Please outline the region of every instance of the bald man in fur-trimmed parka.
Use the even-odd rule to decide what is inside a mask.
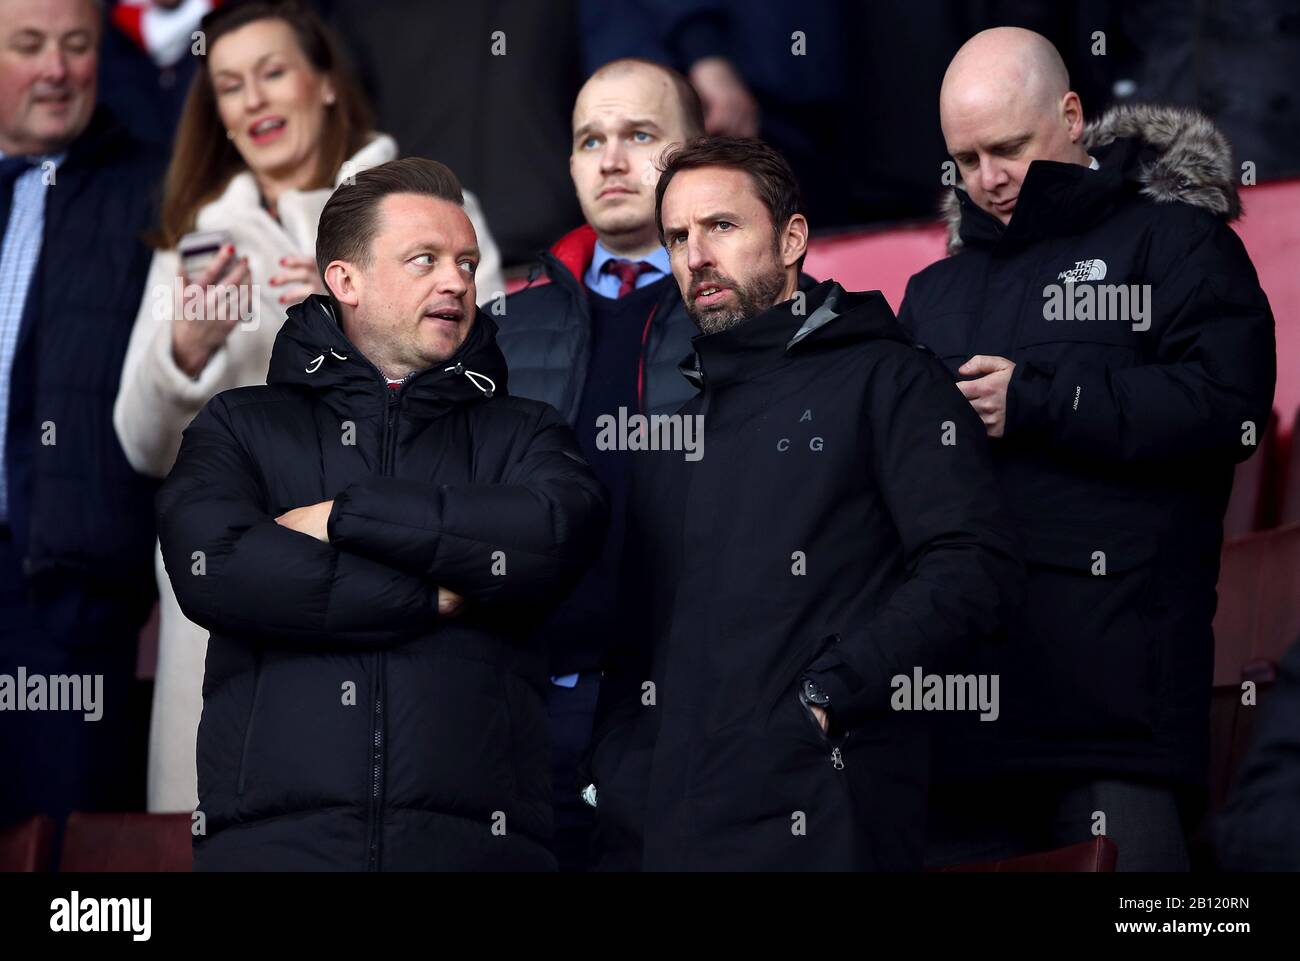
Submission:
[[[1196,806],[1206,767],[1217,575],[1224,513],[1236,464],[1252,454],[1269,415],[1275,380],[1274,323],[1244,246],[1228,224],[1241,212],[1230,146],[1208,120],[1190,111],[1150,107],[1117,107],[1089,126],[1056,49],[1039,35],[1012,27],[978,33],[958,52],[946,74],[939,104],[944,136],[961,181],[945,199],[950,256],[912,277],[898,318],[907,332],[946,364],[991,437],[1001,488],[1021,539],[1029,574],[1025,605],[1003,644],[982,654],[977,669],[1000,675],[1001,712],[993,724],[953,719],[936,774],[953,785],[932,806],[930,862],[954,863],[1044,850],[1106,834],[1119,845],[1118,870],[1186,869],[1185,821]]]

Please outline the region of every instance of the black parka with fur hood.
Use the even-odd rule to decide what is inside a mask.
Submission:
[[[1224,515],[1235,464],[1252,454],[1269,415],[1275,380],[1274,320],[1248,255],[1229,223],[1240,211],[1230,146],[1208,121],[1194,112],[1151,107],[1113,109],[1086,132],[1085,145],[1100,167],[1041,161],[1029,165],[1011,221],[1005,226],[957,188],[946,201],[951,256],[911,278],[899,319],[915,340],[934,351],[953,372],[974,355],[999,355],[1016,363],[1007,394],[1005,436],[992,441],[1000,484],[1021,538],[1029,571],[1026,604],[1006,645],[993,654],[985,669],[1001,674],[1002,715],[998,723],[971,728],[985,743],[981,750],[959,749],[958,756],[981,770],[1066,771],[1084,776],[1129,776],[1196,785],[1205,774],[1213,648],[1212,622]]]

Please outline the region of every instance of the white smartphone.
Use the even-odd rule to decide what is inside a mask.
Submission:
[[[230,233],[224,230],[190,232],[181,238],[178,247],[182,270],[186,277],[191,281],[197,279],[210,265],[225,246],[233,244],[233,239]],[[230,260],[230,268],[235,265],[235,257]]]

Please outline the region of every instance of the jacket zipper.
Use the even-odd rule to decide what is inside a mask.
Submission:
[[[372,686],[372,713],[370,814],[368,819],[369,833],[369,852],[367,870],[378,871],[381,867],[383,755],[384,745],[384,729],[383,702],[385,691],[386,653],[381,649],[373,657],[375,681]],[[381,476],[392,476],[397,433],[394,427],[400,389],[386,388],[385,420],[381,451]]]
[[[830,759],[832,767],[837,771],[844,770],[845,765],[842,751],[842,747],[850,735],[851,731],[846,732],[834,739],[825,731],[821,727],[811,709],[800,699],[800,704],[810,723],[814,725],[824,742],[831,747]]]
[[[800,704],[809,720],[817,729],[824,742],[832,748],[830,756],[830,760],[833,768],[838,771],[844,770],[845,766],[842,749],[852,731],[847,731],[834,740],[821,727],[810,707],[800,697]],[[826,636],[810,660],[810,664],[815,661],[840,642],[840,636],[837,632]]]

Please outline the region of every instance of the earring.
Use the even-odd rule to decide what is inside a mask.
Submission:
[[[327,96],[325,103],[326,106],[331,106],[335,104],[335,95],[332,93]]]
[[[226,132],[227,139],[233,141],[235,138],[235,133],[233,129],[227,129]]]

